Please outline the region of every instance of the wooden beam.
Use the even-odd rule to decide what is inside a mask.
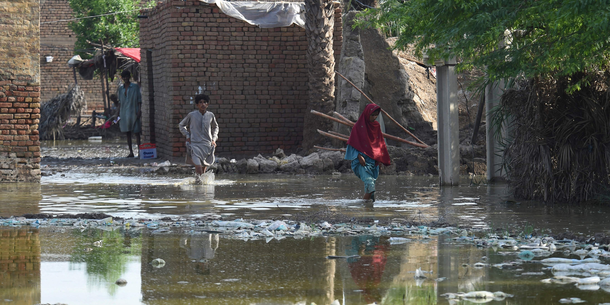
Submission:
[[[382,113],[387,116],[387,117],[404,131],[412,137],[418,142],[428,147],[428,145],[426,144],[405,128],[401,125],[394,119],[382,108],[380,108]],[[367,95],[354,84],[341,74],[339,72],[335,71],[336,75],[337,74],[345,80],[356,89],[373,104],[375,104]]]
[[[408,144],[414,146],[422,148],[427,148],[428,146],[429,145],[412,142],[392,135],[390,135],[385,133],[381,133],[385,138]],[[356,124],[355,123],[349,122],[344,121],[327,115],[311,109],[311,113],[320,116],[334,121],[348,126],[352,127]],[[324,134],[328,134],[329,137],[337,139],[344,141],[348,141],[347,140],[343,138],[339,138],[339,137],[326,132],[320,134],[327,136]],[[322,132],[319,129],[318,132]]]

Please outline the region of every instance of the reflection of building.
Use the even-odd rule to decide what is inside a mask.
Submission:
[[[0,186],[0,206],[0,216],[9,217],[15,215],[22,215],[28,213],[35,214],[40,212],[40,208],[39,204],[42,198],[41,191],[41,184],[37,183],[2,183]]]
[[[0,299],[6,300],[8,299],[12,300],[11,304],[24,305],[38,304],[41,300],[40,273],[40,260],[41,250],[38,229],[4,229],[0,230],[1,235],[0,240]]]
[[[305,301],[309,304],[330,304],[338,295],[335,290],[335,261],[326,259],[327,255],[334,255],[335,243],[334,238],[316,238],[315,240],[286,238],[280,241],[274,240],[268,242],[264,240],[248,241],[222,238],[222,246],[216,247],[215,237],[207,234],[200,234],[204,247],[215,249],[213,258],[208,260],[205,273],[201,271],[189,255],[199,255],[189,250],[189,247],[181,247],[185,240],[193,246],[194,235],[156,234],[144,233],[142,245],[141,290],[143,304],[161,304],[158,300],[163,300],[167,303],[174,303],[178,300],[188,300],[189,304],[264,304],[273,303],[284,304]],[[163,268],[155,268],[149,263],[156,258],[164,259],[166,263]]]

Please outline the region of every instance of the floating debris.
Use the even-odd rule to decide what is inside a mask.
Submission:
[[[525,261],[531,261],[535,256],[533,252],[528,250],[523,250],[525,251],[521,251],[518,255],[519,258]]]
[[[164,267],[166,262],[162,259],[161,258],[157,258],[152,261],[151,264],[154,268],[160,268]]]
[[[574,304],[587,302],[579,298],[563,298],[559,300],[559,303],[566,304]]]
[[[426,279],[427,277],[421,269],[422,268],[418,268],[415,272],[415,276],[413,276],[417,279]]]
[[[501,301],[506,298],[513,297],[513,295],[509,294],[499,291],[495,292],[483,291],[473,291],[466,293],[447,293],[440,295],[449,299],[461,299],[466,300],[470,302],[480,303],[480,301]]]
[[[344,256],[340,256],[331,255],[327,256],[327,259],[345,259],[356,258],[360,258],[360,256],[358,255]]]

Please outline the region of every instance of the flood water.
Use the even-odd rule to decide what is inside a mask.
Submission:
[[[473,267],[478,261],[492,264],[516,260],[515,252],[479,248],[472,245],[456,243],[446,236],[435,236],[424,239],[414,238],[405,244],[391,244],[389,238],[369,235],[346,237],[320,237],[309,239],[295,239],[243,241],[216,234],[195,233],[177,228],[166,234],[152,234],[148,231],[115,231],[44,228],[6,228],[1,230],[2,276],[0,298],[11,304],[59,303],[64,304],[330,304],[336,299],[345,304],[472,304],[468,302],[451,303],[440,294],[481,290],[506,292],[515,296],[492,304],[557,304],[561,298],[578,297],[593,305],[610,300],[610,293],[603,290],[583,291],[572,285],[544,284],[539,281],[552,275],[539,263],[526,263],[514,269],[506,270],[493,267]],[[426,279],[414,279],[414,271],[418,268],[429,272]],[[359,258],[327,259],[327,255],[360,255]],[[157,269],[151,262],[157,258],[164,258],[165,266]],[[119,286],[114,283],[119,278],[126,280],[126,286]],[[102,241],[100,248],[92,245],[97,241]]]
[[[336,300],[344,304],[472,304],[468,301],[448,300],[441,294],[484,290],[492,292],[499,291],[515,295],[489,304],[558,304],[560,299],[578,297],[590,304],[610,302],[610,293],[602,289],[584,290],[573,284],[544,284],[540,280],[553,277],[548,267],[534,261],[521,261],[512,249],[493,249],[455,240],[455,235],[408,235],[402,243],[393,242],[388,235],[323,236],[304,238],[263,239],[251,240],[237,238],[234,234],[221,234],[178,225],[161,232],[143,227],[76,228],[72,226],[4,227],[0,229],[0,303],[17,304],[272,304],[327,305]],[[505,184],[489,185],[464,178],[460,186],[439,188],[437,177],[380,176],[377,186],[377,201],[373,204],[361,202],[362,183],[352,175],[220,175],[209,185],[189,184],[190,177],[156,175],[144,169],[138,174],[121,174],[103,167],[76,168],[43,177],[40,184],[0,184],[0,216],[9,217],[28,213],[71,214],[87,212],[101,212],[117,217],[141,219],[182,218],[221,214],[223,219],[288,219],[301,213],[331,212],[359,218],[396,219],[427,223],[438,221],[493,232],[499,230],[534,230],[539,233],[580,232],[585,235],[608,231],[607,221],[610,211],[603,207],[581,207],[549,206],[533,202],[517,202],[508,197]],[[491,265],[519,261],[517,267],[500,269]],[[428,278],[415,280],[415,272],[420,267]],[[162,268],[152,263],[157,257],[166,261]],[[128,283],[122,287],[114,283],[119,278]],[[557,251],[553,256],[576,258]],[[329,255],[358,257],[327,259]]]

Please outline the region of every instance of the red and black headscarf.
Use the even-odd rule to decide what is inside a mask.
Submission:
[[[376,121],[370,122],[369,119],[370,115],[375,111],[381,108],[377,105],[372,103],[367,105],[356,123],[353,127],[348,141],[347,143],[359,151],[373,159],[387,166],[391,163],[389,154],[381,130],[380,124]]]

